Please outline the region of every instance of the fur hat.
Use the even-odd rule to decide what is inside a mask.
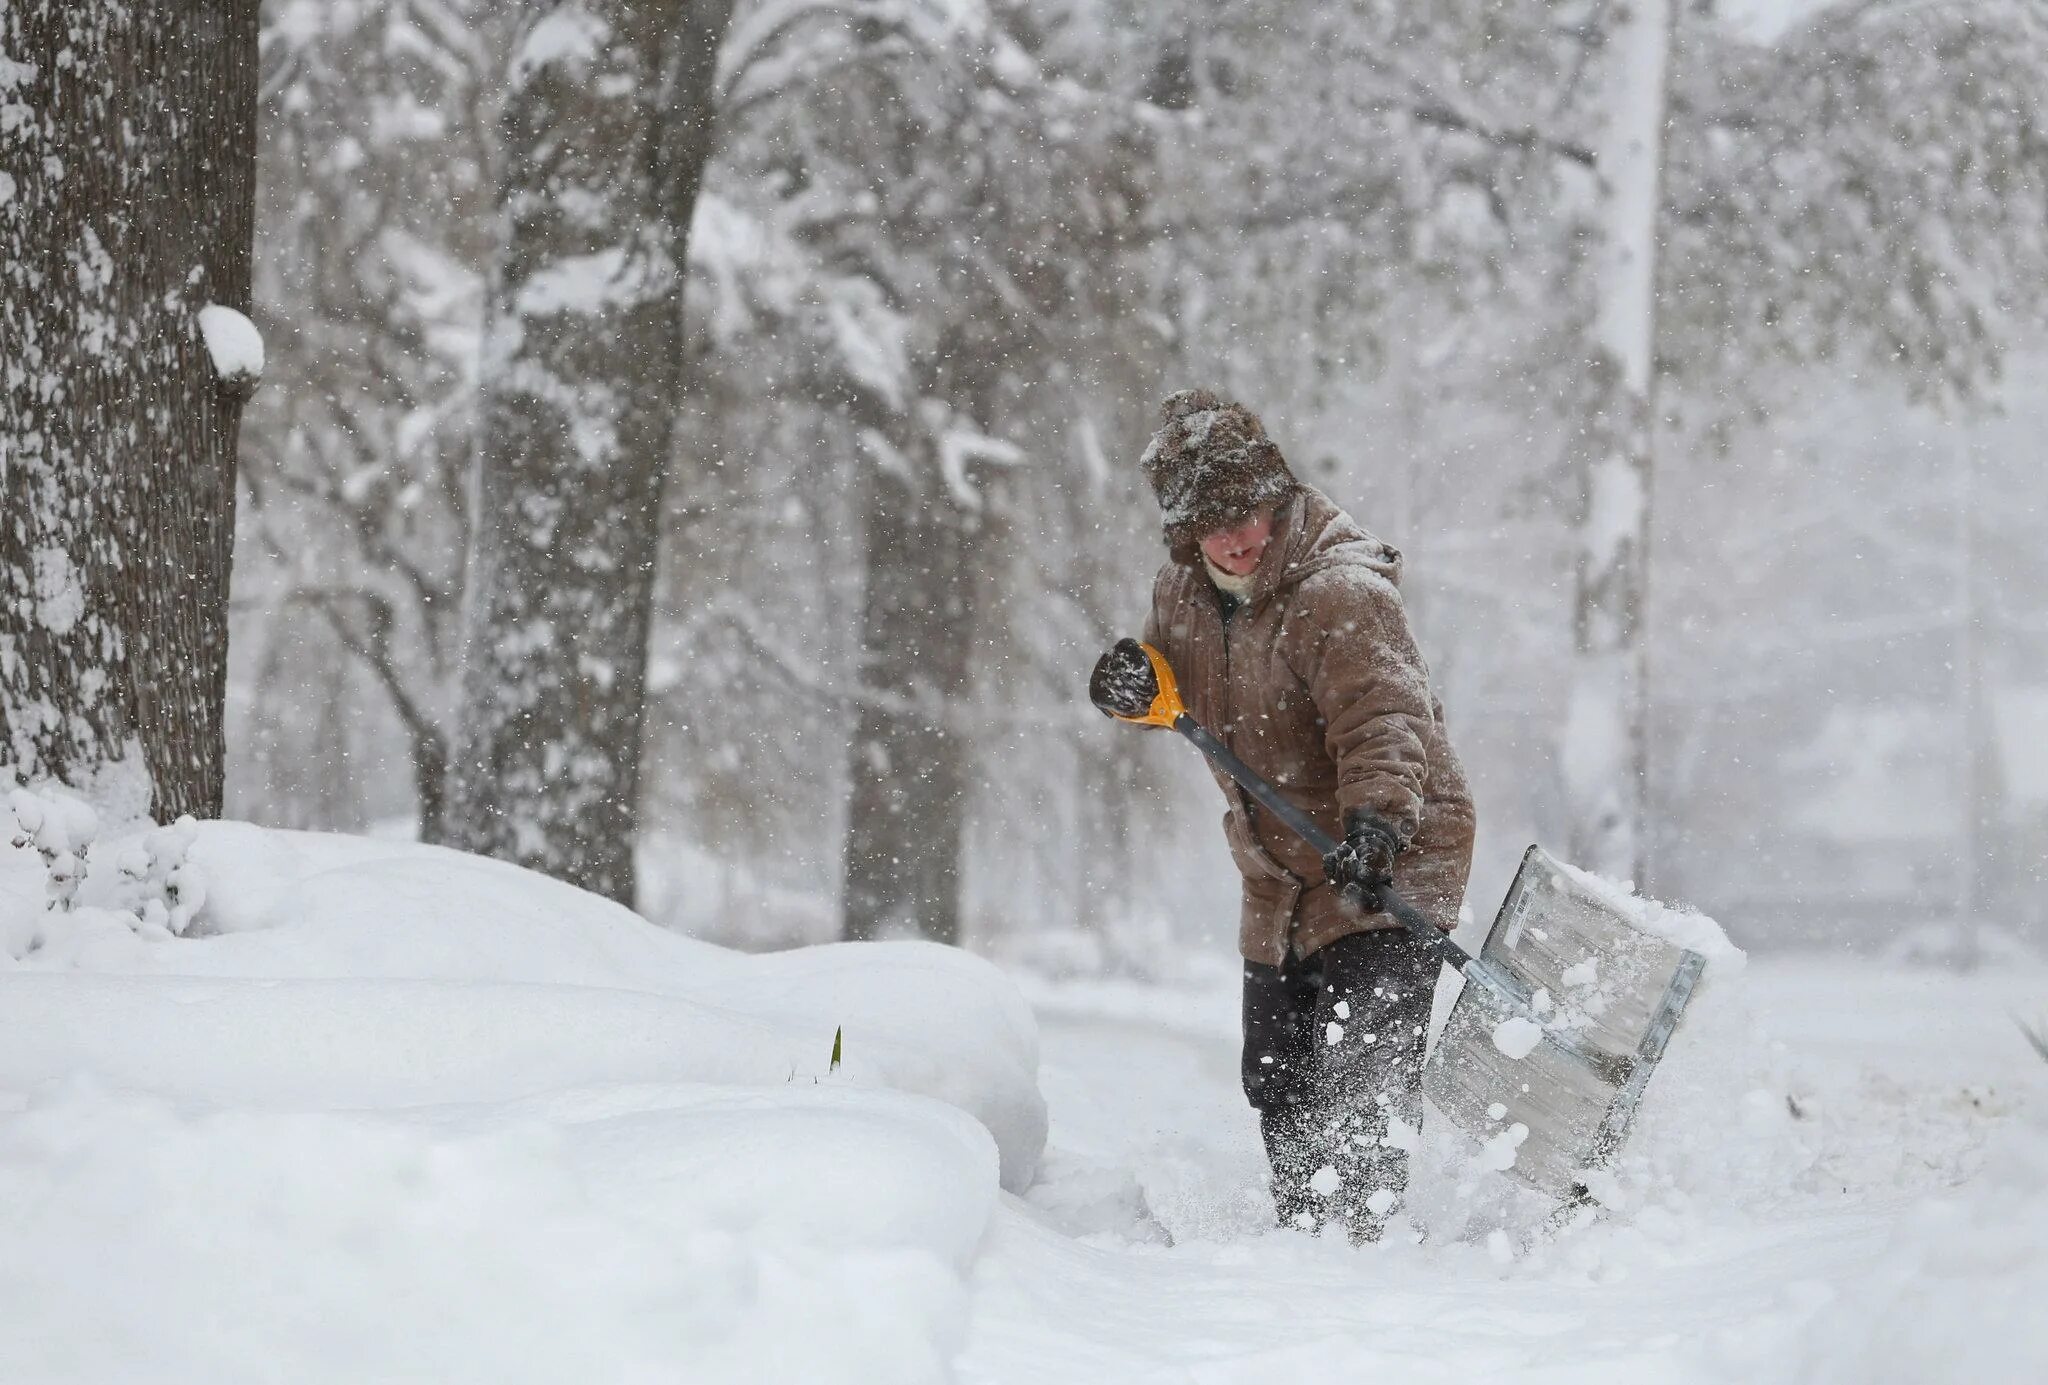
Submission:
[[[1299,487],[1277,446],[1267,436],[1258,417],[1240,405],[1223,401],[1211,391],[1195,388],[1170,394],[1161,405],[1161,422],[1140,461],[1163,511],[1163,535],[1175,559],[1193,562],[1203,536],[1242,523],[1262,507],[1286,498]]]

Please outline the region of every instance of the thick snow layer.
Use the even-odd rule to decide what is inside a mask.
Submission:
[[[0,1125],[0,1293],[10,1327],[0,1330],[0,1378],[11,1382],[440,1381],[936,1382],[945,1380],[965,1323],[961,1276],[995,1202],[993,1151],[980,1127],[944,1106],[892,1094],[806,1086],[747,1093],[685,1086],[583,1089],[524,1104],[422,1108],[382,1113],[189,1108],[73,1082],[45,1090]]]
[[[323,1061],[365,1069],[360,1080],[410,1092],[441,1067],[471,1066],[453,1081],[527,1082],[498,1046],[516,1042],[549,1067],[526,1091],[583,1076],[720,1082],[807,1081],[826,1072],[835,1031],[845,1031],[843,1080],[923,1094],[960,1107],[988,1127],[1002,1152],[1005,1186],[1027,1186],[1043,1139],[1045,1113],[1034,1083],[1036,1028],[1022,1000],[990,964],[957,950],[915,943],[840,945],[755,957],[659,931],[621,907],[507,864],[414,844],[201,823],[189,859],[207,882],[208,902],[189,939],[145,938],[105,913],[53,930],[21,964],[25,970],[90,972],[58,981],[0,976],[12,1000],[0,1008],[0,1049],[32,1006],[110,1005],[145,1027],[160,1013],[171,1047],[204,1022],[183,1007],[197,977],[267,984],[207,988],[222,1035],[244,1019],[263,1023],[274,1055],[236,1054],[222,1081],[254,1080],[269,1062],[287,1083],[294,1063]],[[23,1082],[56,1075],[86,1057],[113,1067],[151,1061],[145,1044],[73,1031],[70,1052],[39,1044],[0,1057],[0,1070]],[[202,1044],[195,1044],[182,1083],[212,1081]],[[98,872],[80,898],[98,904]],[[265,999],[296,986],[291,1006]],[[437,1038],[433,1054],[413,1053],[427,1035]]]
[[[199,324],[216,373],[224,382],[253,384],[261,377],[265,364],[265,348],[260,332],[249,318],[234,308],[218,304],[208,304],[198,312]]]
[[[1961,978],[1817,960],[1762,960],[1746,969],[1727,1015],[1770,1028],[1779,1042],[1730,1041],[1719,1020],[1692,1032],[1702,1068],[1721,1053],[1747,1083],[1765,1062],[1776,1114],[1719,1107],[1671,1127],[1673,1142],[1700,1145],[1689,1165],[1660,1153],[1665,1184],[1627,1210],[1547,1233],[1488,1191],[1508,1183],[1448,1146],[1431,1115],[1404,1214],[1414,1230],[1364,1250],[1273,1229],[1256,1124],[1237,1088],[1238,998],[1227,976],[1196,990],[1107,982],[1027,985],[1041,1014],[1052,1131],[1045,1176],[1025,1207],[1001,1211],[973,1275],[974,1316],[961,1376],[978,1385],[1075,1385],[1112,1379],[1294,1385],[1303,1380],[1601,1382],[1659,1385],[1794,1385],[1816,1380],[2035,1382],[2047,1340],[2033,1266],[2046,1239],[2031,1215],[2048,1170],[2001,1174],[2000,1152],[1975,1185],[1983,1142],[2024,1103],[2048,1101],[2048,1076],[2006,1018],[2041,1010],[2048,971]],[[1084,1222],[1062,1188],[1111,1186],[1135,1181],[1138,1196],[1095,1199]],[[2007,1237],[1975,1231],[2006,1200],[2021,1211]],[[1674,1098],[1696,1079],[1680,1067],[1658,1073]],[[2000,1137],[2000,1149],[2039,1153],[2020,1128]],[[1945,1370],[1934,1353],[1947,1341],[1968,1369]],[[1783,1140],[1776,1118],[1798,1127],[1799,1142]],[[1054,1204],[1068,1211],[1057,1225],[1037,1210]]]
[[[617,906],[513,867],[434,848],[215,823],[106,833],[64,797],[25,795],[10,804],[20,848],[0,847],[0,1302],[0,1380],[824,1381],[861,1385],[948,1381],[967,1326],[965,1281],[1002,1192],[1030,1185],[1045,1132],[1033,1017],[991,966],[955,950],[904,942],[747,957],[659,931]],[[60,899],[47,888],[52,860],[88,855],[84,883]],[[164,901],[189,909],[188,937],[175,937]]]
[[[855,1385],[1096,1385],[1103,1381],[1296,1382],[1329,1378],[1676,1385],[2044,1378],[2048,1073],[2007,1019],[2044,1010],[2048,971],[2015,969],[1968,979],[1828,961],[1719,957],[1655,1079],[1628,1156],[1599,1189],[1607,1210],[1557,1227],[1509,1176],[1519,1134],[1510,1120],[1484,1145],[1454,1137],[1433,1113],[1387,1138],[1415,1148],[1415,1174],[1386,1242],[1364,1249],[1273,1227],[1257,1125],[1239,1090],[1237,968],[1221,955],[1172,989],[1119,981],[1030,984],[1037,1020],[993,970],[959,953],[903,944],[747,958],[660,933],[612,906],[513,868],[415,846],[209,824],[142,842],[46,804],[21,849],[0,851],[0,1381],[30,1382],[303,1380],[821,1382]],[[94,866],[65,908],[49,909],[44,856],[85,845]],[[200,898],[183,939],[140,908]],[[846,1066],[829,1069],[830,1034],[845,1025]]]

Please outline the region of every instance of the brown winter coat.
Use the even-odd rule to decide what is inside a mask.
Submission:
[[[1198,561],[1170,560],[1159,572],[1145,638],[1168,658],[1191,714],[1334,837],[1342,837],[1344,812],[1365,809],[1392,825],[1407,845],[1395,864],[1396,888],[1445,929],[1454,926],[1469,871],[1475,820],[1469,793],[1397,592],[1401,557],[1312,488],[1300,487],[1281,506],[1250,597],[1225,626],[1220,598]],[[1363,915],[1325,883],[1319,856],[1219,771],[1215,776],[1228,801],[1224,830],[1243,881],[1240,948],[1246,959],[1277,966],[1290,954],[1305,956],[1347,933],[1400,926],[1387,914]]]

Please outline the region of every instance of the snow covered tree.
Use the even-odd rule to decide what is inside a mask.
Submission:
[[[490,178],[497,85],[515,14],[469,0],[299,0],[265,12],[264,117],[258,207],[257,291],[280,319],[269,341],[271,375],[290,386],[259,393],[244,426],[245,576],[238,597],[261,614],[258,645],[334,644],[297,660],[323,669],[328,684],[352,662],[380,692],[406,741],[421,839],[439,841],[455,701],[484,278],[491,243]],[[266,698],[255,735],[241,742],[274,759],[273,775],[294,778],[295,735],[333,750],[336,729],[290,718],[292,698]]]
[[[687,237],[713,135],[715,60],[731,11],[729,0],[567,0],[538,9],[512,54],[503,120],[502,242],[490,292],[460,734],[448,807],[450,843],[527,864],[628,904],[632,903],[648,624],[683,347],[682,288]]]
[[[860,639],[847,767],[844,934],[859,939],[905,930],[958,942],[970,798],[983,731],[972,696],[1001,653],[985,640],[997,540],[1016,468],[1057,466],[1017,442],[1035,371],[1058,380],[1064,336],[1092,291],[1079,251],[1129,217],[1130,195],[1115,177],[1125,135],[1117,117],[1083,91],[1048,76],[997,15],[919,0],[886,0],[843,10],[816,6],[805,25],[755,23],[734,36],[752,74],[733,88],[733,110],[757,109],[761,184],[781,193],[771,214],[821,267],[793,311],[814,354],[810,391],[859,450]],[[761,94],[781,81],[790,98],[768,106]]]
[[[109,766],[138,755],[157,817],[219,814],[223,789],[223,727],[238,420],[261,366],[261,344],[249,322],[258,75],[257,0],[190,5],[169,0],[10,0],[0,10],[0,464],[0,761],[26,777],[89,781]]]
[[[1695,431],[1721,438],[1708,452],[1726,452],[1727,430],[1811,405],[1815,367],[1833,364],[1956,416],[1961,403],[1985,400],[1998,386],[2006,353],[2041,325],[2040,306],[2011,291],[2048,273],[2048,116],[2048,13],[2026,0],[1948,7],[1878,1],[1833,7],[1771,44],[1744,43],[1700,22],[1683,26],[1672,68],[1667,174],[1660,199],[1655,354],[1668,410],[1696,414]],[[1872,513],[1912,509],[1924,460],[1896,473],[1873,467],[1867,447],[1836,457],[1824,508],[1848,535],[1862,531]],[[1841,621],[1839,601],[1812,612],[1795,642],[1830,652],[1812,678],[1835,678],[1845,633],[1853,642],[1894,626]],[[1959,708],[1973,701],[1974,640],[1964,635],[1951,655]],[[1985,754],[1973,726],[1956,749],[1960,762],[1982,767]],[[1977,458],[1946,456],[1934,464],[1968,478]],[[1949,526],[1967,555],[1969,520]],[[1675,616],[1694,613],[1683,596],[1666,608]]]
[[[1178,301],[1171,314],[1188,357],[1285,393],[1273,410],[1337,420],[1422,359],[1458,411],[1505,385],[1562,403],[1563,466],[1522,454],[1465,479],[1505,510],[1547,493],[1568,521],[1564,634],[1573,651],[1561,749],[1565,831],[1588,864],[1639,877],[1643,860],[1643,649],[1651,611],[1646,536],[1657,419],[1674,408],[1741,422],[1785,399],[1786,365],[1866,364],[1928,397],[1971,394],[1994,376],[1999,346],[2024,314],[1999,289],[2040,272],[2042,231],[2037,109],[2046,80],[2040,7],[2015,0],[1965,7],[1878,3],[1841,5],[1766,43],[1733,32],[1712,6],[1458,3],[1418,8],[1360,0],[1331,8],[1232,6],[1164,47],[1173,107],[1201,111],[1185,182],[1160,200]],[[1456,392],[1462,356],[1489,367]],[[1378,495],[1383,461],[1358,459]]]
[[[1584,367],[1569,387],[1574,535],[1573,678],[1561,751],[1572,850],[1589,866],[1640,880],[1645,866],[1644,803],[1649,758],[1643,676],[1651,588],[1647,552],[1658,415],[1687,406],[1730,423],[1753,418],[1782,401],[1785,364],[1867,364],[1923,399],[1971,397],[1995,380],[2001,351],[2027,313],[2006,303],[2001,286],[2048,270],[2037,107],[2048,72],[2048,23],[2035,5],[2002,2],[1964,9],[1878,2],[1844,6],[1765,46],[1732,34],[1709,9],[1676,14],[1667,0],[1609,4],[1590,33],[1584,96],[1561,106],[1554,131],[1561,146],[1583,127],[1596,181],[1584,213],[1563,160],[1559,222],[1586,243],[1567,260],[1564,281],[1577,286],[1587,351],[1569,355]]]
[[[1646,549],[1653,470],[1652,409],[1661,181],[1664,161],[1665,87],[1671,52],[1671,0],[1622,0],[1611,6],[1594,55],[1594,172],[1597,178],[1591,342],[1581,389],[1578,475],[1580,488],[1573,621],[1573,678],[1561,756],[1575,861],[1621,879],[1641,879],[1647,732],[1643,700]]]

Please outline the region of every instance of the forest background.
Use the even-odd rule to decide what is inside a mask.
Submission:
[[[1604,314],[1602,136],[1627,92],[1599,74],[1629,18],[1610,3],[1111,4],[1108,0],[741,0],[717,49],[709,158],[690,225],[681,352],[660,502],[633,898],[652,920],[751,948],[908,927],[1060,966],[1156,972],[1201,949],[1227,954],[1236,901],[1213,792],[1184,746],[1109,726],[1081,696],[1094,654],[1140,622],[1161,547],[1136,460],[1163,392],[1208,384],[1259,410],[1295,468],[1407,554],[1406,599],[1474,785],[1483,830],[1470,907],[1485,916],[1526,842],[1582,839],[1574,758],[1601,757],[1576,710],[1603,496],[1581,444]],[[1836,944],[1961,956],[2048,939],[2048,570],[2043,311],[2048,33],[2026,0],[1743,7],[1683,0],[1661,49],[1640,557],[1639,884],[1714,913],[1745,946]],[[253,309],[270,361],[244,420],[228,675],[227,812],[274,825],[450,837],[479,499],[471,469],[499,354],[485,348],[522,74],[561,57],[537,19],[577,9],[464,0],[284,0],[264,5]]]

